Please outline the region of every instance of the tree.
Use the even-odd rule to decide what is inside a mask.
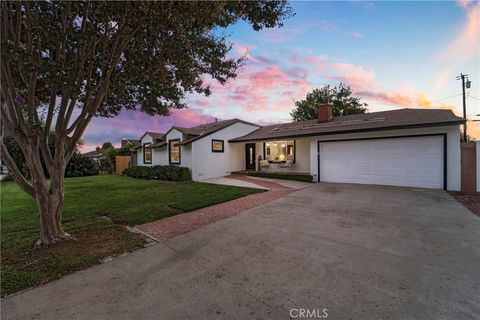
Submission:
[[[113,144],[110,142],[105,142],[104,144],[103,142],[101,149],[104,150],[112,148],[114,148]]]
[[[208,2],[176,2],[134,1],[128,2],[82,1],[67,2],[53,1],[2,1],[0,5],[1,27],[1,112],[0,116],[1,156],[14,179],[25,192],[35,199],[39,213],[40,237],[38,245],[51,243],[70,237],[62,228],[61,220],[64,197],[64,171],[78,141],[94,116],[113,117],[123,109],[139,110],[150,115],[166,115],[169,109],[186,107],[183,97],[188,93],[210,94],[209,81],[217,81],[222,84],[234,77],[243,60],[228,57],[231,46],[225,37],[213,32],[241,20],[250,23],[255,31],[282,25],[282,20],[291,15],[289,6],[285,1],[239,2],[222,1]],[[21,174],[3,142],[4,133],[10,135],[20,147],[28,167],[30,179]],[[48,149],[49,131],[55,130],[55,154]],[[43,161],[51,178],[48,182],[42,168]]]
[[[328,103],[333,103],[333,116],[343,116],[353,114],[365,113],[367,104],[360,102],[361,98],[352,96],[352,91],[350,87],[342,83],[339,86],[331,87],[327,85],[320,89],[314,89],[312,92],[308,93],[305,99],[300,101],[296,101],[295,104],[296,108],[291,111],[290,116],[296,121],[300,121],[314,119],[318,118],[317,109],[318,105]]]

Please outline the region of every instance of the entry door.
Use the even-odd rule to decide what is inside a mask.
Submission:
[[[246,145],[245,143],[246,166],[246,170],[255,170],[256,168],[255,163],[255,157],[256,151],[255,153],[256,144],[254,143],[247,143]]]
[[[399,186],[433,188],[444,189],[444,136],[433,136],[404,137],[333,142],[319,142],[319,161],[320,181],[331,182],[388,185]]]

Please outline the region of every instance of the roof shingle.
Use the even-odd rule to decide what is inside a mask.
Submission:
[[[339,117],[334,117],[331,121],[324,123],[319,123],[316,119],[303,121],[265,126],[247,135],[229,140],[232,142],[240,142],[279,138],[310,136],[334,134],[354,132],[384,130],[385,129],[401,129],[410,127],[429,126],[435,126],[464,123],[465,119],[456,116],[451,110],[431,109],[401,109],[397,110],[385,111],[351,115]]]

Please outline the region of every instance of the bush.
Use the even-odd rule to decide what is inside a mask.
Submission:
[[[124,170],[123,174],[127,176],[139,179],[153,179],[157,180],[180,181],[188,181],[192,179],[190,171],[187,167],[183,167],[170,165],[164,166],[156,165],[158,166],[147,167],[149,166],[137,166],[129,168]]]
[[[88,158],[75,154],[71,159],[67,165],[65,173],[65,177],[77,177],[84,176],[99,175],[99,169],[95,162]]]
[[[112,174],[114,170],[114,165],[109,157],[105,157],[105,156],[101,158],[99,162],[100,162],[100,171],[102,171],[102,173]]]
[[[267,172],[263,172],[249,171],[247,175],[250,176],[262,177],[266,178],[281,179],[298,181],[305,182],[312,182],[313,180],[313,176],[311,175],[299,174],[287,173]]]

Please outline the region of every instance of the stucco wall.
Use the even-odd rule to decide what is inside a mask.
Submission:
[[[202,180],[215,177],[219,177],[227,175],[236,170],[241,170],[238,165],[243,164],[244,160],[236,159],[233,163],[231,158],[239,156],[243,159],[245,155],[239,153],[238,147],[228,143],[228,140],[245,135],[257,129],[259,127],[242,123],[236,123],[230,126],[193,142],[191,154],[193,155],[191,167],[192,171],[192,176],[194,180]],[[211,144],[212,139],[224,140],[224,152],[222,153],[212,152]]]
[[[153,150],[152,161],[153,165],[168,165],[168,146],[162,146],[164,147],[157,148],[153,148]]]
[[[317,181],[318,160],[317,155],[317,141],[319,140],[326,141],[344,139],[373,138],[374,137],[387,137],[411,135],[434,134],[447,133],[447,190],[457,191],[460,190],[461,178],[460,132],[459,130],[459,126],[445,126],[443,127],[421,128],[417,129],[395,130],[347,134],[331,135],[315,137],[310,137],[310,172],[314,177],[314,181]]]

